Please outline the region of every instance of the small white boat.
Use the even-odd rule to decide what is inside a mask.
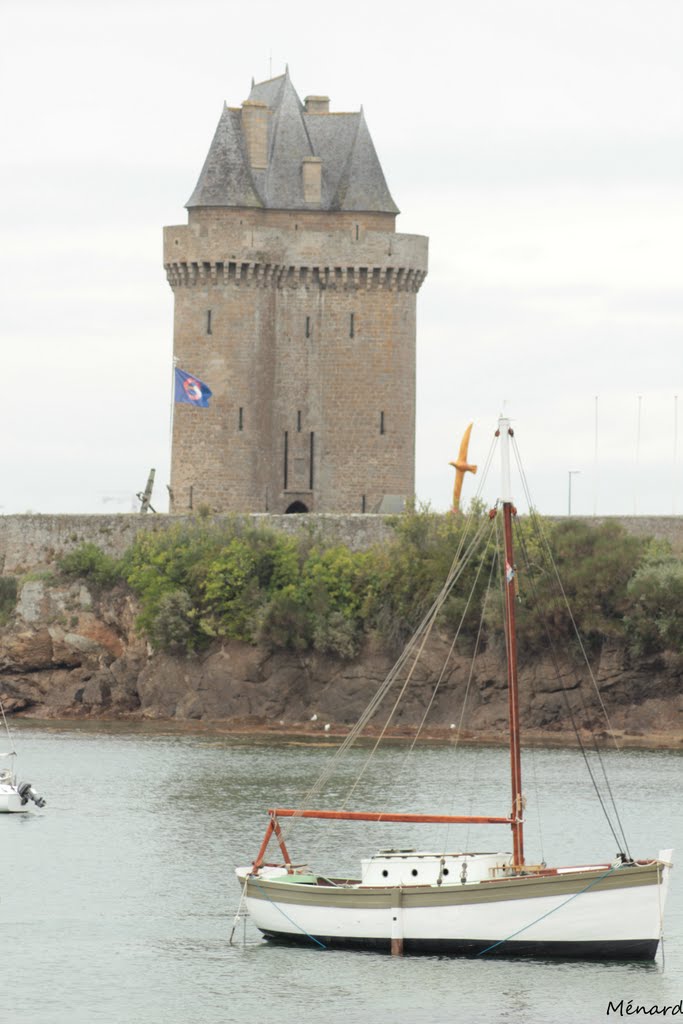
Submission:
[[[616,812],[612,818],[596,786],[596,792],[621,852],[598,863],[551,867],[526,861],[524,850],[525,799],[522,784],[516,638],[517,569],[512,541],[516,513],[511,496],[509,451],[513,434],[508,420],[501,417],[496,435],[502,447],[502,496],[478,529],[477,540],[490,528],[497,530],[488,564],[499,570],[504,616],[508,690],[511,799],[507,813],[491,815],[416,814],[357,810],[271,809],[265,837],[251,866],[236,868],[248,914],[267,939],[281,942],[382,950],[393,954],[420,953],[455,955],[532,956],[607,960],[649,960],[655,957],[663,927],[663,916],[673,852],[667,848],[648,858],[632,858]],[[512,852],[465,852],[461,850],[383,850],[362,860],[357,878],[333,877],[292,862],[283,826],[297,818],[362,821],[506,826],[511,830]],[[392,686],[400,691],[387,725],[411,679],[418,659],[441,608],[473,545],[463,541],[464,555],[457,554],[444,588],[363,718],[366,724]],[[265,861],[270,839],[276,839],[282,858],[275,864]],[[335,757],[360,734],[361,728],[341,745]],[[323,783],[314,785],[308,798],[321,791]]]
[[[45,806],[45,800],[35,791],[29,782],[18,783],[15,769],[16,752],[12,751],[0,754],[0,813],[9,813],[26,812],[29,808],[29,801],[33,802],[37,807],[41,808]]]
[[[20,813],[28,811],[30,801],[40,808],[44,807],[46,802],[34,789],[31,783],[18,781],[16,773],[16,752],[12,749],[14,745],[1,701],[0,704],[0,713],[7,737],[10,750],[6,752],[0,752],[0,813]]]

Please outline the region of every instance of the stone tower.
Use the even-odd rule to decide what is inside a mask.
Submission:
[[[224,108],[199,180],[188,204],[188,225],[164,228],[164,265],[174,296],[174,354],[177,366],[203,380],[214,392],[208,409],[175,404],[171,480],[171,512],[181,512],[204,505],[218,511],[333,511],[346,512],[377,511],[386,495],[410,497],[414,492],[416,295],[427,272],[427,238],[395,233],[396,207],[388,190],[363,113],[330,113],[328,97],[308,96],[302,105],[287,74],[255,85],[240,108]]]

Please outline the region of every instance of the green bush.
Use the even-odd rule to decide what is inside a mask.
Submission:
[[[469,544],[476,530],[488,524],[484,506],[473,509],[471,518],[420,511],[395,517],[392,541],[369,551],[355,552],[341,545],[323,547],[312,530],[297,540],[243,524],[238,519],[216,520],[209,517],[140,534],[120,563],[87,543],[59,561],[61,572],[108,586],[123,576],[140,601],[139,627],[157,650],[197,651],[216,639],[234,639],[300,651],[314,650],[343,658],[355,657],[368,633],[376,634],[393,653],[410,637],[441,590],[460,548]],[[549,636],[564,642],[574,636],[571,614],[588,645],[599,646],[605,639],[626,637],[634,654],[683,648],[683,567],[665,543],[635,539],[614,523],[595,526],[576,520],[542,524],[543,536],[536,534],[531,516],[516,520],[515,531],[518,636],[521,649],[532,657],[546,651]],[[470,649],[481,628],[483,645],[503,642],[503,613],[498,570],[482,614],[492,569],[502,559],[499,516],[482,552],[473,558],[443,605],[439,625],[451,634],[460,629],[461,649]],[[559,589],[555,566],[565,591]]]
[[[93,543],[84,543],[58,560],[58,569],[63,575],[83,578],[100,587],[111,587],[122,579],[121,563],[104,552]]]
[[[593,526],[577,520],[566,520],[544,528],[549,550],[534,540],[534,549],[524,566],[525,538],[517,546],[517,582],[519,594],[517,609],[518,638],[520,649],[532,654],[544,652],[549,642],[576,643],[575,624],[585,645],[595,649],[606,640],[624,636],[624,616],[629,607],[628,584],[637,567],[645,547],[645,541],[627,534],[621,525],[610,523]]]
[[[18,592],[17,581],[15,577],[9,576],[0,576],[0,626],[4,625],[8,622],[16,607]]]
[[[269,601],[263,607],[258,615],[255,637],[258,642],[271,649],[286,648],[297,651],[304,651],[313,645],[313,627],[310,612],[300,591],[294,584],[289,584],[273,593]]]
[[[625,627],[630,652],[638,657],[659,653],[665,650],[679,652],[683,650],[683,563],[671,560],[647,563],[638,570],[628,584],[629,610],[625,617]]]
[[[182,653],[194,650],[196,645],[196,626],[195,621],[197,612],[189,595],[183,589],[164,593],[159,600],[156,611],[149,630],[149,639],[155,648],[173,653]]]
[[[369,590],[366,606],[367,617],[391,650],[397,651],[405,644],[431,606],[447,578],[457,552],[471,541],[485,514],[483,508],[475,508],[471,521],[460,515],[436,515],[426,511],[408,514],[396,520],[394,541],[374,554],[376,564],[375,577]],[[476,634],[481,614],[481,604],[494,551],[486,548],[465,567],[457,587],[444,606],[441,621],[450,628],[456,629],[464,612],[463,639]],[[475,592],[465,612],[466,596],[473,587]]]

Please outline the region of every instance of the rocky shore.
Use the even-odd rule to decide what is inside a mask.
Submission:
[[[273,652],[235,642],[218,644],[197,656],[155,654],[135,631],[137,609],[129,593],[122,588],[100,595],[81,583],[59,584],[41,578],[23,582],[14,614],[0,632],[0,698],[7,714],[36,719],[83,719],[173,723],[175,727],[332,737],[344,734],[359,717],[391,668],[392,659],[369,642],[359,658],[349,662],[310,653]],[[576,733],[617,740],[620,745],[678,748],[683,744],[683,659],[671,657],[631,666],[622,650],[616,646],[604,650],[593,668],[598,691],[588,679],[578,680],[569,664],[560,667],[560,682],[553,667],[540,659],[520,667],[520,699],[526,739],[540,744],[576,743]],[[422,738],[434,741],[499,742],[504,739],[507,717],[505,674],[500,655],[493,650],[478,658],[473,674],[469,657],[452,656],[433,702],[431,693],[448,653],[449,640],[433,635],[406,697],[392,720],[390,734],[397,738],[411,734],[424,719]],[[369,727],[371,733],[383,725],[394,698],[392,694]]]

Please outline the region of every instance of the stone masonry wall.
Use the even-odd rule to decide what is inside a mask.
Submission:
[[[164,229],[164,263],[175,297],[174,352],[181,368],[202,378],[214,391],[209,410],[175,406],[171,484],[173,513],[184,513],[204,505],[217,512],[283,512],[296,500],[310,511],[358,512],[375,510],[385,494],[413,495],[414,489],[415,373],[416,295],[427,271],[427,238],[393,233],[393,215],[231,210],[191,210],[189,224]]]
[[[166,530],[175,524],[193,522],[192,517],[175,515],[112,514],[108,515],[20,515],[0,516],[0,575],[19,575],[51,568],[59,557],[87,542],[93,543],[111,555],[120,555],[131,545],[139,530]],[[345,544],[355,550],[364,550],[389,539],[393,533],[393,516],[351,514],[281,515],[253,514],[239,517],[251,524],[296,535],[310,533],[324,542]],[[683,517],[608,517],[634,534],[640,536],[654,536],[669,541],[676,552],[683,555]],[[607,518],[577,517],[589,523],[603,523]]]
[[[110,555],[119,556],[132,544],[137,532],[169,529],[174,525],[194,522],[192,516],[170,515],[113,514],[109,515],[20,515],[0,516],[0,575],[19,575],[51,568],[59,557],[87,543],[93,543]],[[355,550],[364,550],[389,538],[392,532],[391,517],[375,515],[280,515],[252,514],[237,517],[253,526],[277,530],[292,535],[312,532],[313,536],[326,543],[344,544]]]

